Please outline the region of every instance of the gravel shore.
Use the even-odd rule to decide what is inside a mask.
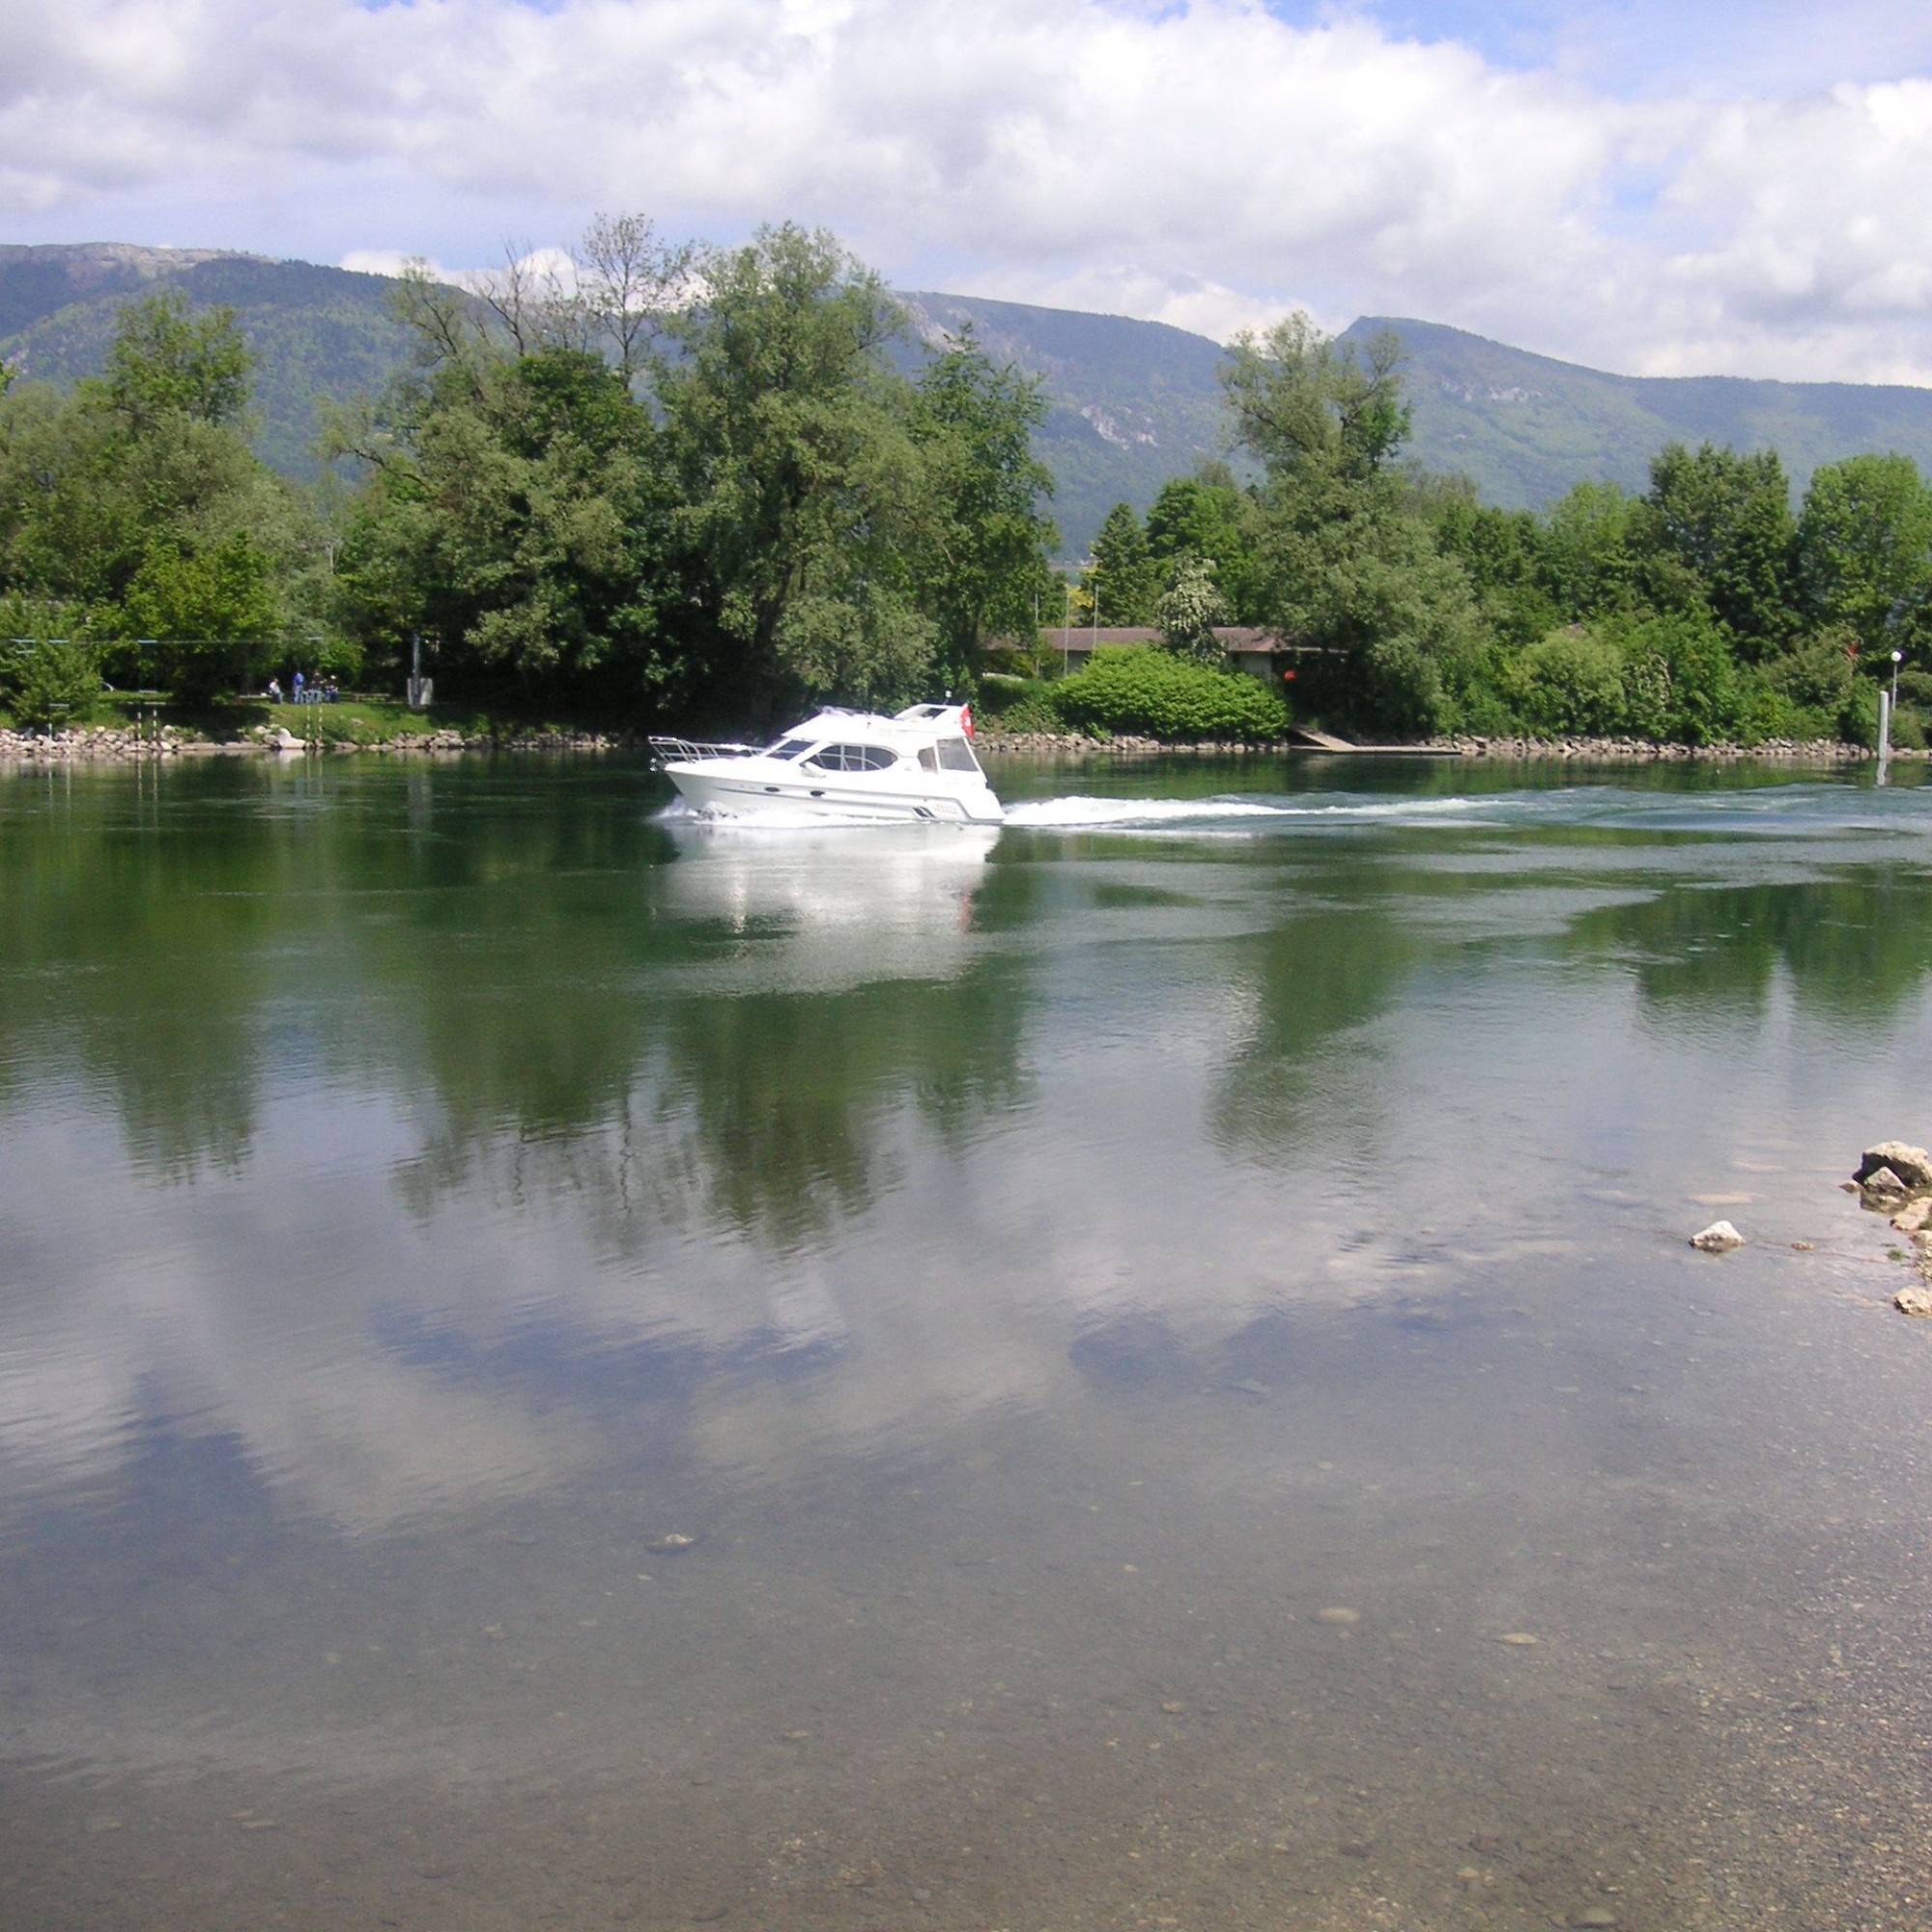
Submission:
[[[240,740],[213,740],[169,725],[153,735],[130,727],[95,726],[56,733],[0,730],[0,763],[42,765],[129,762],[156,758],[302,756],[308,752],[299,736],[265,728]],[[371,744],[327,737],[326,727],[317,750],[322,756],[358,753],[405,756],[505,752],[557,753],[583,753],[637,750],[642,741],[631,733],[540,731],[500,735],[448,731],[406,735]]]

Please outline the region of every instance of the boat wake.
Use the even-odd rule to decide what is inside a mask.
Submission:
[[[1919,806],[1932,786],[1876,792],[1848,785],[1800,781],[1719,791],[1588,785],[1427,796],[1354,793],[1246,794],[1194,798],[1073,795],[1019,801],[1007,806],[1003,827],[1017,831],[1213,838],[1247,838],[1388,828],[1478,831],[1592,827],[1641,831],[1822,837],[1857,832],[1924,837],[1931,830]],[[727,815],[677,800],[654,815],[671,831],[756,839],[777,833],[830,832],[842,841],[863,831],[862,846],[895,832],[913,840],[936,840],[957,825],[891,823],[861,814],[833,818],[817,810],[772,810],[748,818]]]
[[[1266,796],[1190,799],[1068,797],[1019,803],[1007,809],[1006,823],[1010,827],[1031,829],[1151,831],[1164,829],[1211,830],[1218,826],[1253,831],[1265,830],[1269,825],[1295,826],[1389,820],[1424,825],[1436,822],[1469,825],[1485,802],[1467,798],[1413,799],[1337,799],[1319,804]]]

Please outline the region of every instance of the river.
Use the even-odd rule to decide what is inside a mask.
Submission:
[[[0,778],[0,1926],[41,1928],[653,1927],[1408,1932],[1452,1928],[1906,1927],[1932,1916],[1927,1463],[1932,1328],[1893,1313],[1900,1238],[1839,1185],[1873,1140],[1932,1141],[1932,790],[1766,767],[1602,770],[1263,757],[996,767],[1012,817],[999,833],[704,831],[665,818],[662,781],[620,761],[270,762]],[[1722,1215],[1748,1245],[1710,1258],[1687,1236]]]

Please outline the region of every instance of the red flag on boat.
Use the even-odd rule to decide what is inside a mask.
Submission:
[[[970,703],[960,706],[960,721],[964,735],[970,739],[975,735],[975,727]]]

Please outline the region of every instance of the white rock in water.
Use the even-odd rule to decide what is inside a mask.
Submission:
[[[1882,1165],[1874,1170],[1859,1183],[1868,1195],[1902,1195],[1907,1191],[1905,1183],[1890,1167]]]
[[[1921,1317],[1932,1317],[1932,1291],[1923,1288],[1912,1287],[1898,1292],[1894,1298],[1894,1305],[1898,1312],[1911,1316]]]
[[[1723,1253],[1745,1245],[1745,1238],[1728,1220],[1719,1220],[1690,1237],[1690,1245],[1703,1252]]]
[[[1885,1141],[1865,1150],[1853,1179],[1869,1187],[1874,1183],[1879,1170],[1889,1168],[1904,1187],[1913,1191],[1932,1190],[1932,1156],[1926,1150],[1896,1141]]]
[[[1932,1195],[1915,1200],[1890,1216],[1890,1225],[1899,1232],[1916,1235],[1923,1230],[1928,1219],[1932,1219]]]

